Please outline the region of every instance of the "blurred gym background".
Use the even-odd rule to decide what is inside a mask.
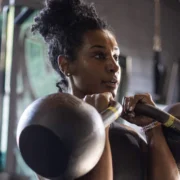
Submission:
[[[136,93],[151,93],[155,102],[162,108],[169,104],[180,101],[180,2],[176,0],[93,0],[100,15],[106,19],[113,28],[121,49],[121,56],[119,62],[122,68],[122,76],[121,85],[118,92],[117,101],[121,102],[123,96],[132,95]],[[40,36],[33,36],[30,30],[33,19],[36,14],[43,6],[43,0],[1,0],[0,23],[0,81],[0,180],[20,180],[22,179],[35,180],[36,178],[33,172],[27,167],[18,151],[16,143],[16,129],[18,121],[24,109],[33,101],[38,98],[51,93],[57,92],[55,84],[59,79],[58,75],[52,70],[48,61],[46,46]]]

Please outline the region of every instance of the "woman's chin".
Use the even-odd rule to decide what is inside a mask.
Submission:
[[[101,93],[108,92],[112,93],[113,98],[115,98],[117,94],[117,89],[114,89],[106,88],[102,90],[98,93]]]

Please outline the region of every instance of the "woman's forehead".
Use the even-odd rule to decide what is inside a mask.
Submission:
[[[118,47],[117,41],[116,40],[113,34],[107,30],[94,30],[90,31],[87,31],[89,32],[85,33],[84,38],[84,42],[85,46],[86,44],[90,46],[96,45],[111,46],[114,48],[114,47]]]

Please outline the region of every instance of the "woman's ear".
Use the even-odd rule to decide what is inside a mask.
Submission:
[[[69,64],[70,64],[66,57],[62,55],[59,55],[57,61],[58,61],[58,65],[61,72],[65,74],[63,75],[66,75],[70,73],[69,70]]]

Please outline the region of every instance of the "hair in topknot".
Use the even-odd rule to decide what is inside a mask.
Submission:
[[[65,76],[59,69],[57,59],[59,55],[66,56],[70,61],[74,61],[76,58],[78,48],[80,48],[83,42],[83,37],[86,32],[90,30],[103,29],[108,29],[107,24],[103,20],[98,17],[97,13],[93,4],[88,4],[81,0],[46,0],[44,9],[41,10],[38,16],[36,16],[34,20],[35,22],[32,26],[32,32],[38,32],[41,34],[48,45],[48,53],[50,61],[54,69],[61,75],[62,79],[57,85],[60,91],[67,91],[68,87],[68,82]]]

